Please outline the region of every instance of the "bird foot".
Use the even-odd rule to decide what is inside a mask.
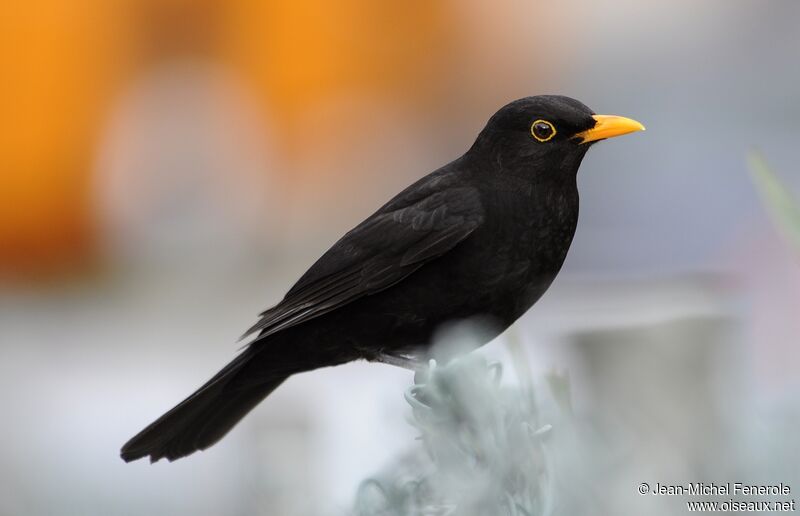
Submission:
[[[426,368],[427,364],[411,356],[397,355],[382,354],[373,359],[376,361],[392,365],[416,372]]]

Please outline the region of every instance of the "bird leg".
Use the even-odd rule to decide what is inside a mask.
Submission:
[[[374,358],[375,361],[400,367],[412,371],[417,372],[427,367],[427,364],[411,356],[386,354],[387,353],[382,353]]]

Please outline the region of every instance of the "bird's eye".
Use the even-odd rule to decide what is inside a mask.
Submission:
[[[554,137],[556,133],[555,128],[551,122],[539,119],[534,121],[531,127],[531,133],[535,139],[540,142],[544,142],[548,141]]]

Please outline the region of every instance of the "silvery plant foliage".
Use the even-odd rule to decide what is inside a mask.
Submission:
[[[418,447],[384,472],[363,482],[358,490],[354,512],[358,516],[531,515],[552,515],[557,480],[553,470],[553,455],[548,444],[554,432],[553,425],[540,420],[531,387],[505,387],[501,386],[502,368],[498,363],[489,363],[481,356],[473,353],[441,365],[432,360],[427,369],[419,371],[415,377],[415,384],[406,391],[405,397],[411,408],[411,423],[419,432]],[[560,393],[569,389],[562,383]],[[551,387],[560,383],[553,380]]]

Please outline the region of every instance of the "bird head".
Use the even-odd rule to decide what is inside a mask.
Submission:
[[[470,152],[490,161],[509,173],[530,174],[532,170],[542,173],[551,173],[557,170],[576,173],[582,159],[589,147],[596,142],[645,129],[641,123],[625,117],[610,115],[598,115],[581,102],[565,96],[544,95],[523,98],[512,102],[503,107],[492,116],[478,137]]]

